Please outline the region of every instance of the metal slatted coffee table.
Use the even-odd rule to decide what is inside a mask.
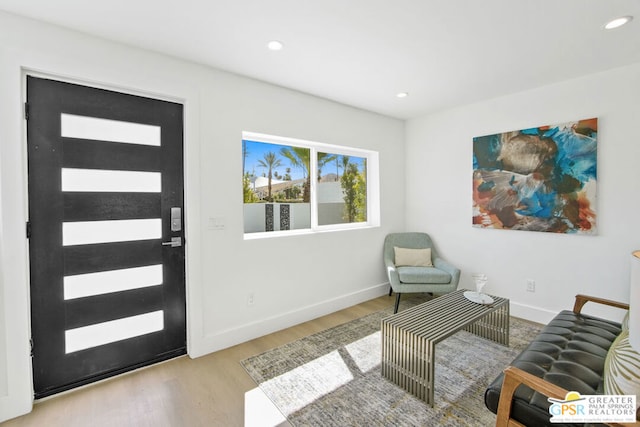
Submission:
[[[434,380],[435,344],[463,329],[467,331],[507,346],[509,345],[509,299],[493,296],[493,304],[484,305],[470,301],[463,296],[465,290],[459,290],[436,298],[383,319],[381,323],[382,335],[382,375],[386,378],[432,406],[434,402]]]

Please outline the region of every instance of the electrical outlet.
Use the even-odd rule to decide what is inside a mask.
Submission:
[[[250,292],[248,295],[247,300],[247,305],[250,306],[254,305],[255,300],[255,296],[254,292]]]
[[[535,285],[535,280],[531,279],[527,279],[527,289],[526,287],[527,292],[535,292],[535,288],[536,284]]]

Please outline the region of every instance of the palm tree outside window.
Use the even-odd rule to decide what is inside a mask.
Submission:
[[[377,153],[365,150],[244,132],[242,143],[243,169],[243,192],[245,233],[268,233],[284,230],[307,230],[312,231],[328,228],[347,228],[376,225],[379,220],[379,205],[377,196],[369,184],[370,165],[377,172]],[[276,223],[280,214],[290,216],[291,228],[283,229],[264,227],[265,215],[275,216]],[[371,200],[371,193],[376,196]],[[374,212],[373,218],[369,212]]]

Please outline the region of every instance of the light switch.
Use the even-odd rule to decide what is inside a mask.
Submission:
[[[209,217],[208,222],[208,229],[213,230],[224,230],[226,227],[226,221],[224,217]]]

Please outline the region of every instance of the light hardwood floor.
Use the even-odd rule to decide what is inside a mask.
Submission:
[[[120,427],[205,426],[218,426],[231,427],[244,425],[245,393],[257,387],[238,362],[246,358],[273,348],[388,307],[392,305],[395,297],[383,296],[308,322],[217,352],[193,360],[186,356],[146,368],[35,403],[32,413],[2,423],[3,427],[45,426],[50,427],[89,427],[116,426]]]

